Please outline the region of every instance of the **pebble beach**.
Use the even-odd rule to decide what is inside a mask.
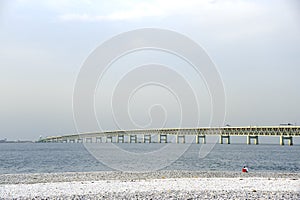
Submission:
[[[251,172],[247,173],[235,172],[172,171],[140,172],[119,172],[114,171],[110,172],[49,173],[35,174],[6,174],[0,175],[0,199],[300,199],[300,173]]]

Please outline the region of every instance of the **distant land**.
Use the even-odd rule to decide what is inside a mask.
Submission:
[[[19,140],[14,141],[10,141],[6,139],[2,139],[1,138],[0,143],[35,143],[33,141]]]

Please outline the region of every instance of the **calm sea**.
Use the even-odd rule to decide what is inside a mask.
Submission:
[[[251,171],[297,172],[300,172],[300,145],[289,146],[269,145],[253,145],[237,144],[223,145],[217,144],[209,154],[204,159],[199,159],[198,154],[201,144],[192,144],[188,150],[177,160],[169,166],[163,169],[168,170],[187,170],[220,171],[240,171],[243,165],[247,165]],[[22,144],[8,143],[6,144],[0,144],[0,174],[23,173],[37,173],[60,172],[76,172],[99,171],[111,171],[112,169],[106,166],[93,157],[86,149],[83,144],[73,143],[30,143]],[[161,144],[126,144],[119,144],[125,148],[134,149],[135,152],[155,149]]]

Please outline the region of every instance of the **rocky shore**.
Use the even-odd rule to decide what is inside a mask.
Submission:
[[[158,171],[156,172],[145,172],[141,173],[127,172],[100,172],[60,173],[38,174],[12,174],[0,175],[0,199],[300,199],[300,173],[284,173],[262,172],[257,173],[223,172],[177,171]]]

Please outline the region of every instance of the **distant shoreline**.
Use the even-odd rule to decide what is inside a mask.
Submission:
[[[0,144],[7,143],[36,143],[33,141],[21,141],[23,140],[14,141],[0,140]]]

